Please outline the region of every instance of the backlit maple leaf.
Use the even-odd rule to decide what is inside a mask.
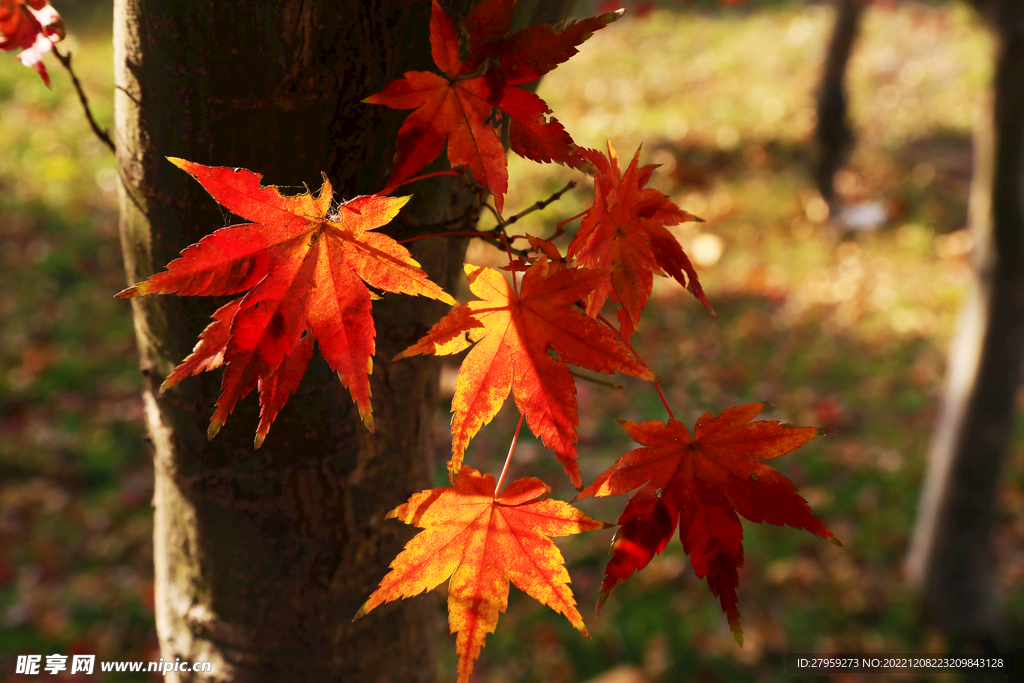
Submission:
[[[652,188],[645,188],[655,166],[638,167],[639,148],[624,175],[620,170],[617,154],[609,141],[607,157],[593,150],[582,151],[596,166],[595,201],[584,217],[580,230],[569,245],[568,256],[577,258],[580,265],[591,267],[613,266],[608,277],[587,299],[587,313],[596,317],[610,295],[620,303],[628,315],[623,335],[627,339],[631,338],[652,290],[653,274],[668,274],[689,290],[711,311],[711,306],[704,294],[695,270],[679,243],[666,226],[699,219],[681,209],[665,195]]]
[[[259,385],[262,410],[256,445],[260,446],[272,420],[302,378],[316,339],[327,362],[349,389],[365,424],[373,431],[369,379],[375,348],[370,286],[384,291],[427,296],[454,305],[455,301],[428,278],[405,248],[389,237],[372,231],[392,221],[409,197],[358,196],[331,210],[332,188],[326,177],[319,195],[282,196],[276,187],[260,185],[261,176],[244,169],[210,167],[177,158],[170,161],[195,177],[220,204],[251,223],[222,228],[186,249],[161,272],[117,295],[123,298],[156,293],[176,293],[180,295],[228,295],[249,290],[244,297],[219,309],[193,352],[168,379],[165,386],[196,373],[226,364],[220,397],[209,430],[212,438],[239,400]]]
[[[589,517],[567,503],[548,499],[550,488],[535,477],[516,480],[494,498],[495,479],[465,465],[452,486],[423,491],[390,512],[387,516],[426,529],[413,538],[396,558],[377,589],[355,615],[358,620],[380,604],[428,592],[450,577],[448,596],[450,632],[457,634],[458,683],[467,682],[488,634],[494,631],[500,614],[506,611],[510,581],[530,596],[567,617],[577,630],[589,637],[569,586],[569,578],[562,556],[549,537],[564,536],[609,526]]]
[[[547,104],[531,92],[514,86],[530,83],[576,53],[575,46],[620,16],[612,13],[565,25],[559,31],[549,26],[535,26],[505,37],[511,23],[515,0],[487,0],[475,6],[463,23],[469,37],[467,61],[460,60],[458,30],[436,0],[432,3],[430,38],[433,60],[443,75],[413,70],[364,101],[397,109],[414,109],[399,130],[396,157],[388,187],[395,187],[438,157],[447,143],[447,158],[453,167],[465,166],[494,197],[497,209],[501,212],[507,185],[507,161],[501,141],[491,122],[495,107],[510,118],[510,143],[514,152],[538,162],[555,162],[588,171],[593,169],[559,122],[551,116]]]
[[[474,435],[496,415],[510,391],[530,428],[558,457],[577,489],[583,488],[576,453],[578,417],[575,384],[566,362],[603,373],[619,372],[658,382],[655,374],[632,358],[624,345],[607,328],[574,309],[575,302],[585,297],[606,275],[600,270],[576,269],[553,271],[546,257],[539,258],[524,275],[518,296],[506,279],[495,269],[466,265],[471,291],[483,300],[459,306],[431,328],[427,335],[400,354],[398,358],[422,354],[444,355],[457,353],[477,342],[460,366],[452,406],[452,459],[448,466],[454,477],[458,473],[466,446]],[[554,348],[559,361],[547,353]]]
[[[60,16],[47,0],[0,0],[0,51],[22,50],[18,57],[25,66],[35,68],[46,85],[50,86],[50,79],[42,61],[43,55],[52,49],[52,45],[65,38],[65,31]]]
[[[265,377],[258,377],[261,411],[255,442],[257,448],[262,444],[276,415],[298,387],[313,353],[313,337],[306,333],[285,356],[281,364]],[[189,376],[214,369],[224,364],[226,351],[231,338],[230,329],[233,318],[242,301],[240,297],[220,308],[211,316],[214,320],[200,335],[200,340],[190,355],[166,378],[160,389],[166,389]],[[231,394],[220,402],[235,401],[251,391],[251,385],[244,389],[247,385],[243,378],[236,377],[247,365],[243,363],[232,363],[225,371],[224,385],[231,388]]]
[[[654,555],[663,551],[678,524],[681,541],[698,578],[706,578],[712,594],[718,597],[737,641],[743,643],[737,599],[738,569],[743,566],[742,527],[737,512],[751,521],[801,528],[838,544],[832,532],[815,516],[792,482],[767,465],[755,460],[780,457],[831,429],[796,427],[774,421],[752,421],[768,404],[752,403],[727,409],[715,418],[708,412],[696,422],[693,439],[680,421],[621,422],[631,437],[644,447],[625,454],[581,493],[579,497],[616,495],[642,487],[629,501],[618,523],[622,525],[615,537],[598,604],[598,612],[616,585],[647,565]]]

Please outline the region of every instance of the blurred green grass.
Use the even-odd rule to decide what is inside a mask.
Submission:
[[[112,297],[125,284],[117,230],[116,173],[113,157],[88,128],[68,75],[52,56],[44,59],[54,84],[51,91],[10,53],[0,59],[0,385],[0,662],[0,677],[13,673],[13,654],[93,654],[100,659],[157,659],[152,603],[152,472],[143,437],[140,389],[130,308]],[[112,62],[109,3],[68,2],[64,18],[70,35],[60,48],[73,54],[73,62],[102,127],[112,123]],[[151,680],[130,674],[117,676],[126,680]]]
[[[841,550],[799,531],[747,524],[740,597],[747,642],[737,649],[715,600],[694,576],[677,540],[646,570],[617,588],[600,619],[592,616],[611,533],[602,532],[560,541],[592,639],[584,639],[561,617],[515,591],[478,664],[476,681],[577,682],[616,672],[618,682],[786,680],[776,657],[787,651],[924,651],[937,642],[918,628],[913,604],[901,578],[901,564],[916,508],[925,452],[941,393],[945,352],[969,276],[970,238],[964,230],[970,169],[970,123],[981,109],[989,65],[989,43],[979,24],[961,4],[905,4],[871,10],[850,71],[853,114],[861,142],[837,184],[845,201],[883,201],[891,220],[878,232],[847,232],[821,222],[822,206],[807,178],[815,83],[832,13],[828,6],[776,1],[733,9],[698,3],[619,22],[600,33],[542,83],[540,92],[579,143],[600,148],[611,138],[625,163],[642,142],[641,160],[663,164],[653,183],[707,223],[682,225],[677,234],[694,258],[720,319],[712,321],[694,299],[672,282],[658,282],[640,332],[639,349],[664,379],[673,409],[689,426],[700,414],[748,401],[773,401],[770,418],[835,427],[839,432],[776,462],[845,544]],[[146,454],[130,310],[111,296],[124,286],[117,234],[114,160],[88,130],[66,75],[49,56],[52,92],[9,54],[0,59],[0,459],[0,654],[95,652],[101,659],[154,659],[150,500],[153,479]],[[613,419],[663,419],[663,409],[651,387],[625,379],[623,392],[579,382],[581,463],[588,481],[633,445]],[[110,124],[111,62],[109,16],[103,4],[79,2],[68,16],[69,47],[102,126]],[[1024,448],[1016,448],[997,543],[1000,581],[1012,625],[1024,614],[1024,497],[1020,493]],[[527,205],[564,186],[568,170],[511,159],[509,209]],[[517,449],[512,476],[541,476],[563,500],[574,495],[555,460],[528,436]],[[507,409],[470,445],[468,464],[499,469],[516,421]],[[541,236],[590,203],[584,186],[522,225]],[[625,497],[581,503],[585,512],[614,522]],[[438,460],[448,457],[448,406],[438,411]],[[445,680],[454,677],[454,646],[447,637],[441,648]],[[501,258],[475,246],[470,255],[479,264]]]

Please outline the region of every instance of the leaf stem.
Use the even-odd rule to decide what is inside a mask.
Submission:
[[[500,492],[510,464],[512,454],[513,454],[525,416],[521,413],[517,427],[514,435],[502,470],[496,485],[493,497],[496,499]]]
[[[83,107],[86,118],[93,131],[100,140],[110,149],[112,153],[116,153],[116,148],[114,143],[109,136],[108,132],[100,128],[93,116],[86,96],[80,82],[72,68],[71,63],[72,55],[70,52],[66,55],[62,54],[55,45],[51,49],[54,54],[68,72]]]
[[[671,420],[677,420],[660,385],[654,384],[656,389]]]
[[[512,278],[513,290],[517,298],[519,298],[519,291],[516,272],[513,252],[509,241],[503,231],[496,234],[498,234],[504,244],[509,257],[509,261]]]
[[[604,324],[611,330],[612,330],[619,339],[634,356],[638,361],[646,367],[651,367],[642,358],[632,345],[622,335],[620,331],[606,319],[603,315],[599,314],[596,318]],[[671,420],[675,420],[676,418],[660,385],[656,384],[654,385]]]
[[[441,171],[424,174],[407,179],[395,185],[388,185],[382,190],[380,194],[390,194],[396,189],[405,185],[432,177],[443,176],[448,176],[461,177],[462,173],[455,170],[445,170]]]
[[[569,218],[564,220],[556,225],[556,230],[555,234],[552,239],[561,235],[564,231],[564,226],[581,217],[585,215],[589,210],[589,208],[580,213]]]

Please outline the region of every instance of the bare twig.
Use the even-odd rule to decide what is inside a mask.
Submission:
[[[563,194],[576,187],[577,183],[574,181],[570,181],[562,189],[553,194],[547,199],[537,202],[519,213],[512,216],[505,220],[504,225],[511,225],[527,215],[533,212],[541,210],[545,208],[552,203],[560,199]]]
[[[505,226],[505,221],[495,208],[488,203],[484,201],[482,204],[482,208],[488,209],[494,216],[499,226]]]
[[[60,62],[68,72],[70,76],[84,110],[87,119],[93,131],[96,135],[112,152],[116,152],[116,148],[114,143],[106,131],[99,127],[93,116],[86,96],[80,82],[72,68],[71,62],[72,56],[70,52],[66,55],[62,54],[55,45],[52,49],[52,51]]]

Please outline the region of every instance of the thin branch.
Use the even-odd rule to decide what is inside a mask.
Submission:
[[[100,128],[94,118],[86,96],[79,80],[72,68],[71,61],[73,56],[70,52],[66,55],[62,54],[56,46],[52,46],[52,51],[60,62],[68,72],[83,107],[87,120],[96,136],[110,149],[112,153],[116,153],[116,148],[107,131]]]
[[[552,203],[558,200],[563,195],[570,190],[576,187],[576,181],[569,181],[564,188],[553,194],[547,199],[537,202],[521,212],[510,217],[505,221],[504,225],[511,225],[532,212],[542,210]]]
[[[399,187],[432,177],[445,176],[461,177],[464,173],[454,170],[445,170],[423,174],[406,179],[395,185],[388,185],[379,193],[385,195],[390,194]]]
[[[486,208],[491,211],[497,221],[499,226],[502,226],[506,223],[502,217],[493,206],[486,202],[482,202],[482,208]]]
[[[427,231],[430,233],[418,237],[399,240],[400,244],[425,237],[438,236],[438,234],[447,235],[462,234],[460,233],[442,233],[443,229],[455,225],[468,223],[478,207],[470,205],[466,209],[462,214],[456,217],[440,223],[428,224],[418,224],[414,226],[417,229]]]

